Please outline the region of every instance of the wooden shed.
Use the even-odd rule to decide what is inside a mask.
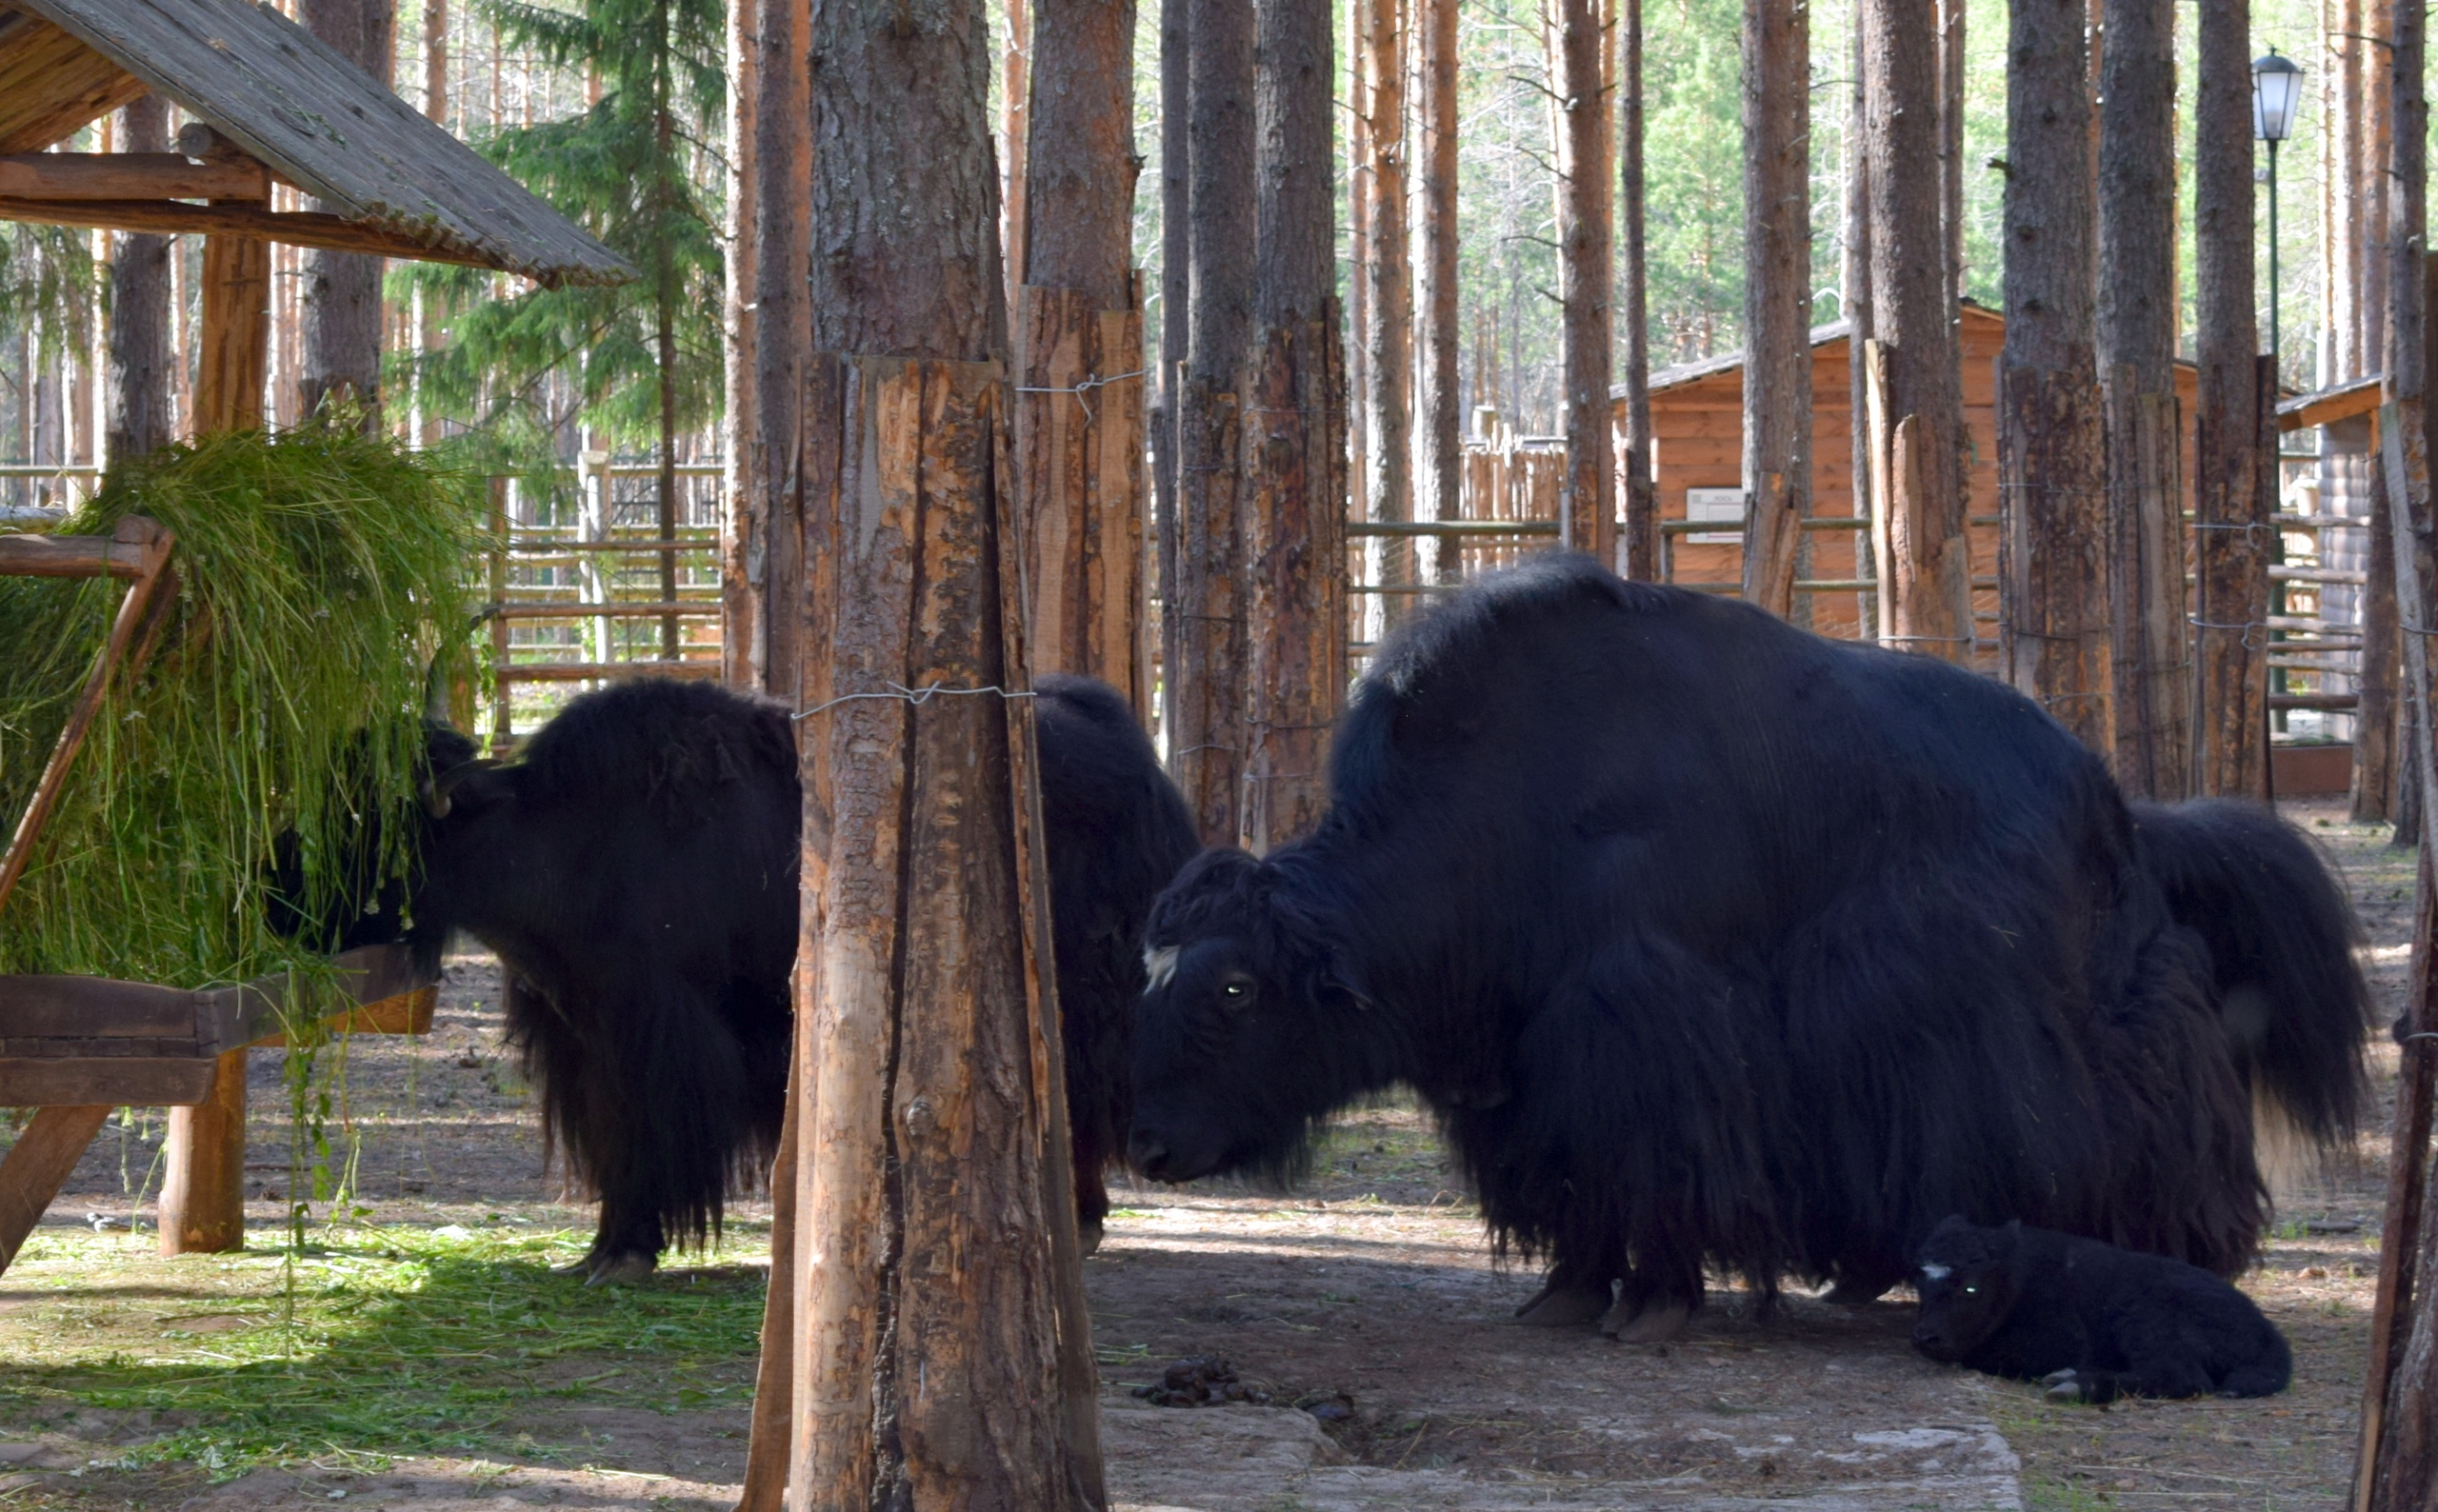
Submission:
[[[1738,352],[1653,373],[1654,476],[1663,521],[1685,522],[1705,518],[1732,522],[1741,517],[1742,355]],[[1981,660],[1992,659],[1997,622],[1996,436],[1993,384],[2005,328],[2002,314],[1967,301],[1960,321],[1963,400],[1969,446],[1970,536]],[[1813,519],[1857,519],[1852,471],[1848,327],[1842,319],[1811,331],[1813,408]],[[1741,569],[1740,527],[1723,522],[1717,532],[1670,533],[1671,580],[1688,585],[1738,583]],[[1797,619],[1821,633],[1851,638],[1861,634],[1861,595],[1850,588],[1821,588],[1798,597]],[[1811,551],[1801,580],[1824,585],[1855,582],[1855,528],[1817,528],[1807,532]],[[2188,364],[2178,363],[2176,383],[2184,415],[2183,466],[2188,481],[2194,468],[2191,418],[2195,411],[2196,373]],[[1624,425],[1622,390],[1613,392],[1618,428]]]

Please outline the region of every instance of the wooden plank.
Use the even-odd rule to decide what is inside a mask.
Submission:
[[[143,573],[146,558],[142,544],[94,536],[53,536],[0,532],[0,576],[68,577],[109,576],[131,581]]]
[[[212,1073],[208,1092],[187,1105],[171,1105],[164,1152],[165,1180],[158,1209],[159,1252],[166,1257],[196,1252],[216,1253],[244,1247],[243,1181],[247,1096],[247,1051],[237,1048],[211,1061]]]
[[[16,1058],[0,1061],[0,1106],[46,1106],[94,1102],[110,1105],[169,1106],[193,1103],[209,1095],[213,1077],[213,1062],[190,1055],[157,1057]]]
[[[193,1040],[198,995],[188,990],[91,977],[58,975],[0,975],[0,1042],[42,1037],[178,1038]]]
[[[501,683],[530,682],[552,683],[658,677],[689,680],[720,678],[723,670],[721,662],[701,659],[669,662],[581,663],[541,663],[500,665],[494,673]]]
[[[0,198],[45,200],[135,200],[193,199],[269,200],[270,170],[255,162],[193,162],[175,152],[113,153],[28,152],[0,155]]]
[[[446,251],[478,256],[485,264],[549,281],[621,281],[633,269],[469,148],[274,9],[235,0],[12,0],[64,30],[150,89],[210,124],[338,215],[415,237],[429,256]],[[20,150],[50,145],[39,140],[8,148]]]
[[[148,92],[145,83],[52,23],[26,11],[0,10],[0,153],[34,151],[70,137],[85,126]]]
[[[2374,373],[2339,386],[2280,402],[2276,407],[2276,428],[2281,432],[2326,426],[2359,416],[2374,413],[2380,406],[2384,375]]]
[[[49,199],[0,197],[0,220],[165,234],[234,235],[290,245],[461,266],[492,267],[491,259],[461,248],[433,245],[408,233],[319,211],[274,211],[262,206],[239,203],[190,205],[169,199]]]
[[[203,249],[200,371],[195,387],[196,434],[247,430],[260,427],[269,351],[270,264],[268,244],[248,235],[207,235]]]
[[[117,526],[115,541],[142,552],[143,569],[123,598],[107,639],[59,736],[33,794],[19,820],[7,851],[0,858],[0,906],[4,906],[30,860],[44,826],[63,791],[67,777],[112,679],[153,604],[174,537],[156,523],[140,516],[127,516]]]
[[[112,1110],[110,1104],[47,1105],[39,1110],[0,1163],[0,1272],[5,1272]]]
[[[426,985],[362,1005],[332,1016],[325,1022],[329,1033],[334,1036],[357,1034],[400,1035],[424,1035],[430,1032],[436,1002],[437,985]],[[249,1043],[247,1048],[286,1048],[289,1043],[286,1032],[277,1032]]]

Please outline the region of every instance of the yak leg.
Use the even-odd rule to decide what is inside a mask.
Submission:
[[[1602,1334],[1625,1343],[1665,1343],[1680,1336],[1703,1300],[1703,1285],[1697,1275],[1689,1283],[1682,1277],[1663,1281],[1639,1273],[1625,1279],[1616,1303],[1599,1321]]]
[[[1072,1140],[1074,1191],[1078,1237],[1082,1254],[1089,1255],[1095,1253],[1103,1238],[1109,1203],[1104,1177],[1106,1157],[1091,1139],[1078,1129]]]
[[[1598,1319],[1610,1308],[1611,1282],[1608,1277],[1593,1278],[1592,1273],[1560,1263],[1553,1266],[1542,1289],[1515,1310],[1515,1322],[1529,1326],[1573,1326]]]

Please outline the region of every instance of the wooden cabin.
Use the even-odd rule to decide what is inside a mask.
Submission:
[[[1668,536],[1671,580],[1688,586],[1738,583],[1741,569],[1742,353],[1661,369],[1651,377],[1655,481],[1663,521],[1721,520],[1719,530]],[[1993,664],[1997,619],[1997,499],[1995,372],[2004,334],[2004,316],[1968,301],[1961,309],[1962,388],[1969,450],[1969,517],[1980,662]],[[1815,328],[1811,333],[1813,414],[1812,519],[1855,520],[1868,509],[1853,496],[1848,328],[1843,320]],[[1861,594],[1848,587],[1799,593],[1795,619],[1821,633],[1851,638],[1862,634]],[[1800,569],[1802,582],[1845,584],[1855,581],[1856,528],[1809,529],[1810,560]],[[2196,409],[2197,374],[2189,364],[2177,364],[2176,388],[2184,417],[2183,468],[2188,481],[2195,468],[2191,422]],[[1618,429],[1624,427],[1622,390],[1611,390]]]

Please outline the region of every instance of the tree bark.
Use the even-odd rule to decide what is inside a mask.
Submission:
[[[1160,0],[1161,179],[1161,328],[1158,410],[1150,422],[1157,519],[1154,524],[1160,613],[1161,728],[1172,752],[1182,598],[1179,572],[1180,443],[1179,423],[1190,327],[1189,148],[1190,103],[1188,18],[1189,0]]]
[[[1128,309],[1132,302],[1131,247],[1135,183],[1139,166],[1132,141],[1134,0],[1035,0],[1037,13],[1031,72],[1025,282],[1041,288],[1076,290],[1090,300],[1095,310]]]
[[[1007,452],[1007,330],[988,99],[989,38],[978,0],[812,0],[809,336],[822,353],[807,375],[804,586],[794,606],[806,670],[798,735],[804,782],[804,925],[795,976],[798,1156],[791,1306],[790,1499],[802,1506],[1103,1506],[1089,1318],[1082,1305],[1034,765],[1022,584]]]
[[[1566,440],[1567,471],[1560,502],[1561,542],[1568,548],[1590,553],[1605,566],[1615,567],[1615,496],[1609,396],[1612,355],[1612,169],[1601,5],[1595,0],[1551,0],[1549,43],[1558,163],[1557,230],[1563,311],[1561,428]]]
[[[1964,158],[1966,98],[1966,40],[1967,8],[1965,0],[1936,0],[1937,51],[1940,83],[1939,107],[1939,138],[1940,216],[1950,300],[1960,301],[1963,290],[1964,245]]]
[[[1639,581],[1659,581],[1662,575],[1658,505],[1654,481],[1649,335],[1646,138],[1642,0],[1624,0],[1621,27],[1619,179],[1621,206],[1623,290],[1619,317],[1622,324],[1626,420],[1620,485],[1624,493],[1621,550],[1624,576]]]
[[[2261,456],[2261,369],[2253,277],[2254,233],[2248,0],[2203,0],[2200,10],[2195,129],[2195,219],[2198,383],[2195,524],[2196,590],[2193,647],[2196,708],[2191,792],[2207,796],[2268,797],[2267,636],[2274,505]]]
[[[2428,114],[2424,83],[2426,8],[2419,0],[2396,0],[2385,93],[2391,129],[2387,144],[2388,262],[2380,435],[2395,530],[2398,598],[2409,694],[2417,717],[2408,755],[2421,781],[2421,851],[2409,1031],[2399,1083],[2392,1172],[2365,1406],[2363,1450],[2356,1473],[2357,1505],[2367,1512],[2404,1512],[2429,1507],[2438,1480],[2438,1303],[2430,1294],[2431,1278],[2438,1277],[2438,1206],[2429,1188],[2429,1135],[2438,1026],[2432,995],[2438,916],[2438,752],[2433,752],[2433,703],[2438,682],[2427,630],[2438,623],[2438,510],[2432,507],[2426,407],[2428,355],[2426,187]]]
[[[2178,431],[2172,368],[2176,335],[2172,0],[2112,0],[2103,30],[2097,354],[2108,411],[2109,559],[2113,567],[2116,776],[2129,795],[2168,799],[2183,797],[2188,774],[2189,687]]]
[[[169,402],[172,387],[170,292],[170,238],[154,234],[118,234],[110,270],[111,290],[107,385],[105,455],[110,466],[146,454],[171,440]],[[122,109],[119,124],[120,149],[128,152],[166,152],[170,147],[166,101],[149,94]]]
[[[1869,182],[1862,10],[1857,6],[1848,36],[1849,76],[1843,210],[1842,312],[1848,324],[1850,504],[1853,516],[1870,518],[1873,485],[1866,350],[1876,335],[1870,307]],[[1855,531],[1854,578],[1867,583],[1876,580],[1876,556],[1870,530]],[[1866,589],[1857,599],[1857,633],[1870,635],[1878,624],[1878,595]]]
[[[1170,765],[1207,843],[1230,844],[1238,837],[1245,754],[1243,543],[1237,478],[1241,388],[1250,334],[1253,263],[1246,252],[1256,245],[1253,11],[1243,0],[1189,0],[1191,147],[1189,226],[1190,303],[1187,380],[1179,413],[1180,468],[1175,660],[1168,670]]]
[[[310,416],[329,399],[364,405],[366,427],[376,426],[383,329],[381,287],[384,260],[370,255],[308,249],[300,253],[302,294],[302,360],[299,375],[300,412]],[[393,76],[394,0],[300,0],[300,19],[307,30],[386,87]],[[314,200],[306,208],[322,210],[330,208]]]
[[[1355,0],[1364,30],[1357,106],[1369,152],[1363,223],[1369,236],[1361,272],[1365,287],[1364,412],[1365,517],[1374,522],[1402,522],[1413,519],[1411,390],[1412,387],[1413,294],[1407,202],[1405,63],[1407,0]],[[1375,538],[1369,547],[1374,584],[1389,589],[1412,587],[1414,551],[1409,539]],[[1402,594],[1379,596],[1373,627],[1386,630],[1409,607]]]
[[[1743,567],[1743,597],[1783,618],[1791,613],[1802,522],[1809,513],[1811,415],[1809,137],[1809,10],[1799,0],[1745,0],[1742,35],[1745,262],[1742,475],[1747,515]]]
[[[1873,340],[1864,345],[1875,553],[1880,568],[1879,635],[1886,645],[1969,664],[1973,647],[1961,395],[1938,176],[1922,169],[1937,161],[1939,75],[1932,0],[1866,0],[1862,8],[1867,170],[1868,183]]]
[[[1003,244],[1008,261],[1009,307],[1012,314],[1018,304],[1017,290],[1029,279],[1029,157],[1031,139],[1029,113],[1033,102],[1030,76],[1034,31],[1027,0],[1005,0],[1004,10],[1009,34],[1002,54],[1003,81]]]
[[[1419,252],[1417,263],[1417,429],[1414,468],[1416,516],[1427,521],[1451,521],[1461,518],[1461,443],[1465,409],[1458,385],[1459,325],[1458,129],[1458,0],[1417,0],[1416,52],[1420,93],[1416,134],[1422,149],[1422,182],[1415,202]],[[1459,577],[1454,542],[1433,544],[1433,578],[1451,584]]]
[[[2110,752],[2113,739],[2105,497],[2105,440],[2093,353],[2093,238],[2086,29],[2082,0],[2021,0],[2010,10],[2008,164],[2005,193],[2007,329],[2000,368],[2002,664],[2007,677],[2095,751]]]
[[[2397,817],[2393,812],[2400,764],[2399,627],[2393,583],[2395,573],[2393,522],[2381,491],[2372,501],[2372,513],[2364,526],[2368,538],[2366,573],[2369,581],[2363,593],[2362,638],[2354,731],[2355,753],[2349,799],[2349,818],[2356,823],[2374,823]],[[2266,467],[2275,468],[2273,453],[2263,458]],[[2372,591],[2370,586],[2386,582],[2387,591]]]
[[[1256,336],[1244,425],[1248,616],[1245,726],[1249,746],[1240,842],[1257,853],[1311,830],[1325,810],[1328,735],[1345,684],[1344,404],[1335,299],[1331,13],[1304,0],[1258,0]]]

